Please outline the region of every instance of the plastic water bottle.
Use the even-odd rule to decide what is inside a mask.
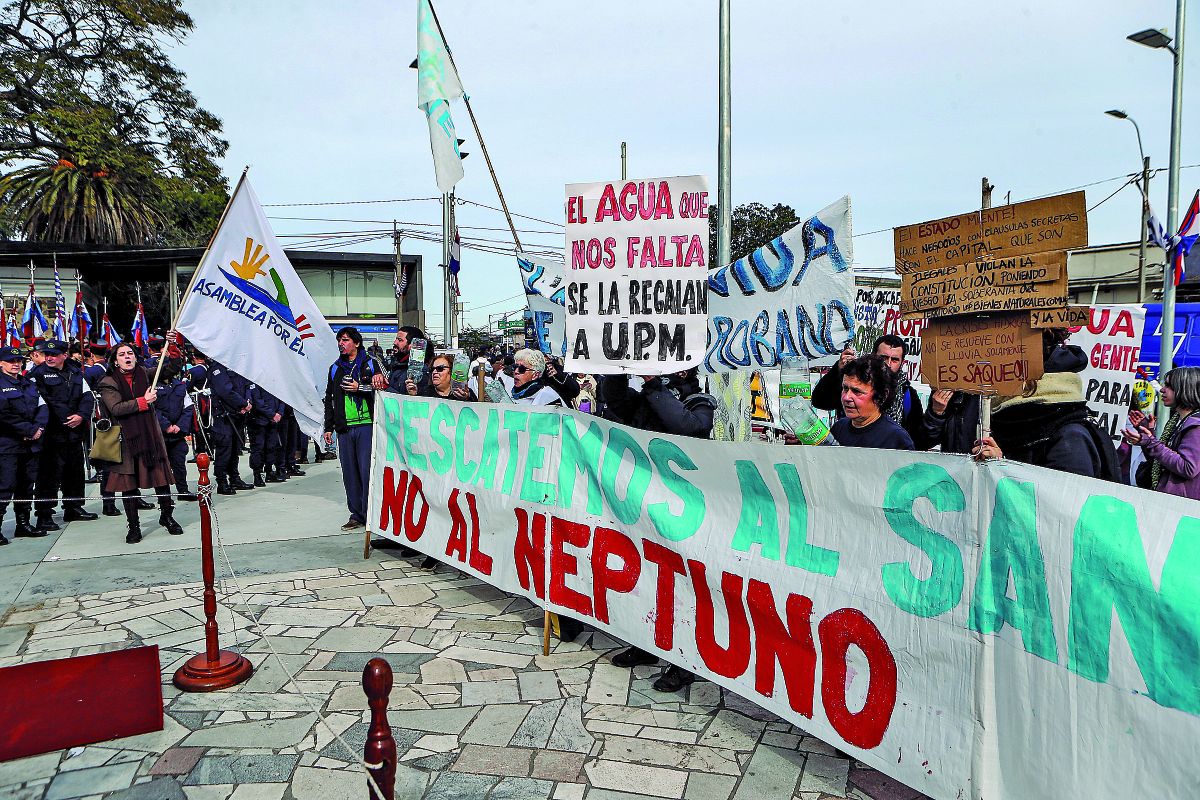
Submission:
[[[780,396],[780,415],[785,426],[801,444],[816,446],[839,446],[824,422],[816,413],[811,405],[812,386],[810,365],[806,356],[783,358],[781,365]]]
[[[424,369],[427,343],[426,339],[420,338],[412,340],[410,347],[407,374],[407,380],[419,384],[424,373]]]
[[[459,353],[455,355],[451,373],[452,384],[453,388],[464,388],[469,380],[471,368],[471,362],[464,353]]]
[[[512,404],[514,401],[503,383],[498,379],[492,379],[486,384],[485,393],[490,401],[496,403],[507,403]]]
[[[784,357],[781,361],[780,395],[781,403],[784,399],[801,398],[811,401],[812,389],[811,371],[809,360],[804,356]]]
[[[839,445],[827,426],[816,413],[808,400],[797,398],[789,401],[781,400],[781,416],[785,425],[801,444],[816,446],[835,446]]]

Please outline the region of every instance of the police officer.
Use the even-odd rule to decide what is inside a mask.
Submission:
[[[182,361],[169,358],[163,365],[157,389],[157,399],[154,407],[162,432],[179,501],[197,501],[197,496],[188,489],[186,464],[188,451],[187,436],[193,432],[194,415],[191,398],[187,390],[187,384],[178,376]]]
[[[201,352],[193,349],[190,355],[192,366],[188,368],[185,377],[189,394],[192,399],[196,423],[194,428],[193,445],[195,453],[213,453],[211,443],[213,420],[213,412],[209,382],[209,365],[207,357]]]
[[[15,498],[23,498],[14,504],[16,520],[15,537],[41,537],[47,535],[47,530],[29,526],[30,502],[36,477],[38,457],[49,418],[49,408],[42,399],[34,382],[20,374],[24,358],[19,347],[1,347],[0,352],[0,527],[9,502]],[[0,533],[0,545],[8,545],[8,540]]]
[[[286,476],[303,476],[307,473],[299,467],[297,460],[297,451],[302,440],[294,409],[290,406],[284,405],[283,420],[280,427],[281,452],[280,465]],[[307,450],[307,440],[305,439],[305,453]]]
[[[236,450],[235,437],[239,435],[234,420],[251,412],[252,404],[244,394],[238,393],[228,369],[216,362],[210,362],[208,370],[208,387],[211,393],[212,413],[211,445],[214,452],[214,470],[217,481],[217,493],[224,495],[236,494],[236,488],[253,489],[251,485],[244,483],[237,474]]]
[[[28,369],[32,369],[41,365],[45,362],[45,351],[47,344],[47,340],[40,338],[36,338],[33,343],[31,352],[29,354],[29,360]]]
[[[83,509],[84,475],[83,441],[87,425],[95,409],[95,397],[85,389],[81,371],[67,368],[67,344],[58,340],[49,340],[44,347],[45,362],[29,372],[50,410],[37,476],[37,526],[46,530],[59,530],[52,517],[60,488],[65,497],[63,522],[95,520],[98,516]]]
[[[232,417],[232,421],[235,429],[234,446],[230,468],[230,485],[235,489],[251,489],[255,488],[252,483],[245,483],[240,476],[240,456],[248,451],[248,423],[250,412]],[[240,374],[231,370],[228,372],[236,393],[250,400],[250,381]]]
[[[166,340],[160,331],[155,331],[148,336],[147,344],[149,353],[148,357],[144,360],[143,366],[152,376],[156,369],[159,361],[163,358],[163,350],[166,344]]]
[[[249,388],[249,398],[254,408],[248,416],[248,423],[250,442],[250,467],[254,475],[253,482],[254,487],[264,487],[266,482],[275,483],[285,481],[286,477],[279,474],[278,465],[280,457],[279,432],[283,418],[284,404],[258,384],[250,383]]]

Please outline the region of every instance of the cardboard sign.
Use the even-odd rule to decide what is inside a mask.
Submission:
[[[991,259],[912,272],[901,275],[901,310],[907,318],[933,317],[982,312],[1029,310],[1066,306],[1068,289],[1065,251],[1056,252]]]
[[[897,273],[972,262],[980,258],[999,258],[1073,249],[1086,246],[1088,241],[1084,192],[1080,191],[894,228],[894,248]]]
[[[986,318],[964,318],[931,320],[922,333],[922,351],[921,374],[925,381],[936,389],[949,389],[978,394],[1016,395],[1020,393],[1025,382],[1043,375],[1042,334],[1030,328],[1027,315],[1017,313],[990,316]]]
[[[707,322],[708,200],[707,181],[702,175],[566,185],[566,321],[567,359],[569,371],[603,374],[622,373],[646,375],[664,374],[697,366],[705,358]]]
[[[1078,328],[1089,324],[1091,308],[1087,306],[1070,306],[1058,309],[1036,310],[1030,312],[1030,324],[1033,329],[1067,328]]]

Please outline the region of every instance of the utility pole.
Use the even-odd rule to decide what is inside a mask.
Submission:
[[[1177,0],[1174,46],[1170,48],[1173,56],[1173,77],[1168,189],[1167,236],[1175,236],[1178,225],[1178,199],[1180,160],[1181,119],[1183,100],[1183,83],[1186,0]],[[1168,252],[1163,272],[1163,293],[1161,325],[1159,379],[1173,367],[1175,320],[1175,294],[1174,271]],[[1160,397],[1157,419],[1157,430],[1160,436],[1166,423],[1168,412]]]
[[[983,393],[980,397],[980,439],[990,437],[991,431],[992,395]],[[981,182],[981,209],[986,210],[992,208],[992,192],[995,188],[985,175]]]
[[[717,263],[709,263],[710,268],[726,266],[730,261],[731,229],[731,87],[730,60],[730,0],[720,0],[719,19],[719,124],[718,147],[718,188],[717,197],[718,213],[717,236]]]
[[[403,268],[401,248],[401,236],[398,231],[398,223],[394,218],[393,225],[394,259],[395,304],[396,312],[397,328],[405,324],[403,318],[403,299],[399,292],[399,288],[403,277]]]
[[[443,255],[442,257],[444,298],[443,325],[444,346],[450,347],[452,343],[454,310],[456,300],[453,296],[450,278],[450,252],[452,236],[454,191],[442,196],[443,213],[442,220]]]
[[[627,180],[627,143],[622,140],[620,149],[621,169],[621,177],[622,181]]]
[[[1143,157],[1142,186],[1142,199],[1143,197],[1139,243],[1138,272],[1138,288],[1137,303],[1145,303],[1146,295],[1146,277],[1145,273],[1146,257],[1146,245],[1148,225],[1149,206],[1148,202],[1150,157]]]

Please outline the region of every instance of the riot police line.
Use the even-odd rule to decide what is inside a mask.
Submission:
[[[211,454],[217,494],[230,495],[305,474],[300,465],[308,462],[308,439],[300,432],[293,410],[266,391],[185,344],[168,343],[163,335],[152,335],[144,352],[125,342],[110,348],[101,342],[86,345],[38,338],[31,348],[0,347],[0,527],[11,504],[15,515],[15,538],[38,538],[62,528],[55,517],[61,503],[61,523],[93,521],[100,515],[86,509],[88,483],[99,483],[103,516],[127,516],[127,542],[134,545],[143,538],[137,512],[155,508],[140,492],[150,487],[158,497],[159,524],[173,535],[184,533],[173,517],[174,501],[197,501],[187,481],[187,464],[199,452]],[[98,432],[126,421],[122,436],[127,464],[89,459]],[[140,396],[121,403],[121,376],[127,393],[136,381],[150,381],[162,359],[156,384]],[[153,447],[140,447],[136,440],[138,411],[155,430]],[[153,455],[153,469],[128,468],[135,456]],[[241,456],[248,455],[250,481],[242,479]],[[314,444],[316,462],[333,457]],[[133,416],[120,418],[113,410],[127,405]],[[124,351],[124,367],[117,362],[118,351]],[[0,546],[10,542],[0,531]]]

